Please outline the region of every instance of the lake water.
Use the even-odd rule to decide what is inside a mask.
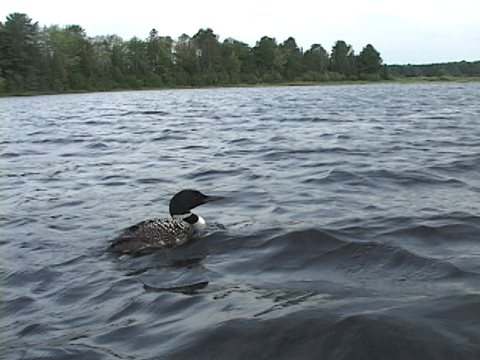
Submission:
[[[469,359],[480,359],[480,83],[435,83],[146,91],[45,96],[0,99],[3,124],[1,217],[2,299],[1,329],[4,359]],[[167,216],[171,196],[185,187],[226,198],[195,209],[210,225],[204,237],[195,243],[124,259],[105,251],[110,241],[124,228],[144,219]]]

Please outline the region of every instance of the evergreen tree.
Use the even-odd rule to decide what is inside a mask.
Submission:
[[[127,50],[126,49],[126,42],[120,37],[116,35],[108,35],[106,38],[107,44],[110,54],[110,59],[112,66],[110,77],[118,84],[122,85],[126,83],[125,78],[127,62],[126,59]]]
[[[169,37],[161,37],[155,29],[152,29],[147,40],[147,53],[150,73],[153,73],[152,79],[156,81],[158,86],[165,84],[171,84],[173,80],[172,79],[173,57],[172,51],[173,45],[173,40]]]
[[[382,59],[378,51],[370,44],[367,44],[363,49],[358,56],[358,70],[360,74],[366,74],[370,75],[377,74],[379,77],[382,67]]]
[[[61,88],[65,90],[72,89],[81,89],[85,90],[90,88],[90,78],[93,74],[92,71],[92,44],[87,38],[85,30],[80,25],[70,25],[60,28],[57,24],[43,29],[44,36],[48,41],[48,46],[45,47],[45,55],[52,73],[52,82],[55,88]]]
[[[328,81],[329,77],[327,73],[329,64],[329,56],[326,50],[319,44],[313,44],[310,49],[306,51],[303,57],[302,61],[304,69],[303,80],[308,81]]]
[[[282,72],[284,63],[285,63],[283,55],[280,51],[275,38],[265,36],[260,39],[252,50],[252,52],[256,66],[258,70],[259,76],[263,82],[272,83],[279,82],[283,79],[280,74]]]
[[[69,25],[64,28],[64,43],[67,56],[67,65],[69,72],[70,89],[90,89],[89,79],[92,74],[91,59],[91,44],[87,37],[86,31],[79,25]]]
[[[238,77],[238,83],[254,84],[258,82],[258,73],[253,54],[249,46],[245,43],[232,39],[226,39],[223,44],[223,49],[224,59],[228,55],[225,67],[230,73],[230,69],[236,69],[230,74],[233,83],[236,83],[236,78]],[[237,72],[237,66],[239,66],[238,71],[238,75]]]
[[[280,47],[280,51],[282,52],[284,61],[283,66],[283,78],[289,81],[294,80],[299,77],[302,72],[302,53],[293,37],[289,37],[288,39],[284,41]]]
[[[90,40],[91,52],[92,71],[95,82],[105,90],[115,87],[109,78],[112,73],[113,64],[112,63],[110,46],[109,41],[107,36],[97,36]],[[109,82],[108,86],[103,87],[99,82],[104,83],[105,81]]]
[[[242,62],[239,57],[237,53],[237,41],[231,38],[225,40],[222,44],[221,48],[222,60],[222,67],[226,72],[228,76],[228,80],[227,83],[232,84],[238,84],[241,82],[240,77]]]
[[[126,64],[126,78],[129,85],[133,88],[140,88],[144,86],[152,86],[150,79],[148,76],[150,72],[149,70],[147,52],[147,46],[146,42],[135,36],[126,42],[125,50],[126,54],[125,60]]]
[[[319,44],[313,44],[310,49],[306,51],[303,57],[303,63],[306,71],[309,71],[323,73],[328,70],[329,61],[329,57],[327,51]]]
[[[177,85],[199,85],[195,77],[199,73],[200,69],[199,59],[197,55],[197,50],[192,38],[183,33],[178,39],[174,47],[175,57],[175,76]]]
[[[0,45],[1,55],[1,66],[2,76],[5,80],[5,90],[13,92],[37,89],[37,82],[35,65],[40,53],[37,40],[38,28],[38,23],[32,23],[32,19],[25,14],[21,13],[14,13],[7,16],[6,21],[1,28],[1,41]]]
[[[343,40],[338,40],[335,44],[332,49],[330,61],[330,71],[338,73],[342,75],[347,78],[357,75],[356,61],[353,49],[351,45],[347,45]]]
[[[193,37],[193,41],[197,50],[197,55],[199,59],[200,70],[203,76],[200,81],[201,85],[209,85],[219,83],[219,76],[222,71],[221,66],[221,46],[218,40],[218,36],[214,34],[212,29],[208,28],[206,30],[200,29]]]

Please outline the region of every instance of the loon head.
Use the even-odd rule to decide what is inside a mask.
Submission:
[[[194,208],[203,204],[221,199],[221,197],[215,196],[210,196],[203,194],[199,191],[195,190],[187,189],[181,191],[173,196],[170,202],[170,206],[169,208],[171,216],[175,218],[180,218],[200,228],[205,225],[204,219],[197,215],[190,212],[190,210]]]

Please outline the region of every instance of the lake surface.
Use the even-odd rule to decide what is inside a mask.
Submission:
[[[447,359],[480,359],[480,83],[435,83],[146,91],[45,96],[0,99],[3,124],[1,214],[3,269],[1,333],[4,359]],[[110,241],[124,228],[145,219],[168,216],[168,203],[173,194],[184,188],[195,188],[207,194],[225,196],[224,200],[195,209],[210,225],[203,239],[184,246],[126,258],[105,251]]]

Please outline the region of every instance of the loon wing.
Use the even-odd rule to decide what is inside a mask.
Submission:
[[[115,252],[130,253],[148,249],[161,248],[167,247],[161,245],[161,243],[154,242],[151,238],[138,237],[128,236],[118,236],[110,246],[108,250]]]
[[[180,245],[192,239],[195,235],[195,230],[191,225],[184,221],[175,219],[151,219],[139,223],[124,230],[121,235],[114,240],[110,247],[110,251],[128,253],[139,251],[146,249],[162,248],[166,248]]]

